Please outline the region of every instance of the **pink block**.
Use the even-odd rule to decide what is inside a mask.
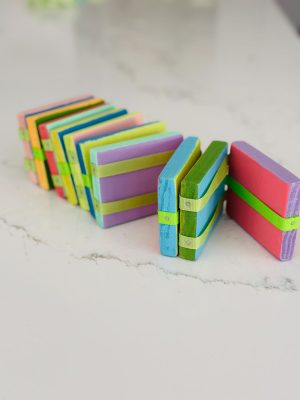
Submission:
[[[300,205],[300,179],[262,153],[245,142],[236,142],[231,145],[230,164],[230,169],[229,174],[237,181],[279,215],[286,218],[299,215]],[[279,230],[230,190],[228,191],[227,210],[228,214],[271,253],[282,261],[291,259],[293,255],[297,230],[285,232]]]

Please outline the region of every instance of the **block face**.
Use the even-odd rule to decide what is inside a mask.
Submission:
[[[292,197],[300,199],[300,189],[299,178],[297,183],[297,178],[282,167],[259,152],[249,145],[244,142],[232,143],[230,158],[230,175],[252,193],[266,204],[277,213],[284,217],[294,215],[295,209],[299,209],[300,200],[291,207],[289,207],[289,200],[292,188],[291,185],[293,183],[297,193]]]
[[[197,204],[204,199],[199,211],[189,211],[180,205],[180,236],[190,238],[192,242],[198,243],[199,239],[204,236],[205,239],[201,245],[195,248],[190,248],[179,245],[179,256],[189,260],[196,260],[200,255],[206,243],[222,214],[227,170],[227,149],[228,147],[226,142],[214,141],[210,145],[183,180],[181,186],[180,194],[188,203]]]
[[[228,146],[226,142],[218,141],[213,141],[202,155],[200,159],[198,160],[182,182],[180,192],[181,196],[186,197],[193,199],[199,199],[205,192],[212,179],[223,160],[227,156],[227,152]]]
[[[182,180],[189,171],[200,156],[200,142],[198,138],[194,137],[186,138],[177,149],[159,176],[158,189],[158,209],[159,213],[175,213],[179,213],[178,198],[180,185]],[[162,255],[173,257],[178,256],[178,225],[173,225],[169,223],[162,223],[161,220],[159,225],[160,245],[160,251]],[[168,214],[167,214],[167,220],[169,221]]]
[[[281,217],[287,218],[295,216],[299,214],[300,204],[300,180],[294,175],[262,153],[251,146],[244,142],[236,142],[232,144],[230,159],[230,176],[233,178],[259,200]],[[291,259],[293,255],[296,237],[296,229],[285,232],[276,227],[237,194],[230,190],[228,192],[227,210],[228,214],[274,256],[283,261]]]
[[[234,193],[229,188],[227,195],[227,212],[230,217],[237,221],[239,225],[257,240],[262,245],[274,255],[275,257],[280,258],[281,250],[281,245],[283,236],[283,232],[277,229],[270,223],[248,205]]]
[[[154,215],[157,211],[157,203],[148,205],[137,208],[134,208],[121,212],[103,216],[97,214],[96,219],[99,226],[103,228],[108,228],[125,223],[149,216]]]
[[[85,174],[91,182],[92,181],[92,177],[90,160],[93,159],[94,164],[98,158],[93,158],[94,151],[98,151],[98,146],[100,149],[104,146],[114,146],[115,144],[138,138],[146,137],[151,135],[165,131],[166,125],[161,122],[155,122],[142,125],[143,119],[141,114],[136,113],[131,115],[132,119],[130,125],[127,125],[122,129],[118,131],[114,130],[111,133],[96,137],[91,140],[85,140],[77,142],[76,146],[81,173],[81,180]],[[85,194],[89,205],[89,209],[93,217],[95,217],[94,202],[94,194],[90,187],[85,186]]]
[[[165,124],[159,122],[142,125],[143,119],[141,114],[138,113],[134,114],[129,114],[125,122],[122,123],[123,129],[117,130],[111,128],[109,133],[94,137],[89,140],[82,140],[77,142],[76,146],[82,177],[86,175],[90,181],[92,181],[91,164],[90,162],[92,154],[92,150],[105,145],[112,145],[119,142],[123,142],[129,139],[133,139],[137,137],[149,136],[151,134],[165,129]],[[85,194],[89,205],[89,209],[93,217],[95,217],[94,202],[94,196],[92,188],[85,185]]]
[[[140,194],[145,194],[151,192],[155,192],[157,189],[157,183],[158,177],[163,168],[164,165],[154,167],[140,170],[120,175],[118,175],[106,178],[101,178],[98,183],[100,184],[101,192],[97,193],[99,201],[106,202],[121,200],[125,198],[132,197],[136,196]]]
[[[182,141],[182,135],[170,132],[166,132],[117,143],[92,150],[91,158],[94,163],[93,188],[94,196],[98,201],[102,208],[96,210],[96,219],[99,225],[104,228],[153,214],[157,212],[157,188],[158,176],[166,163],[176,149]],[[100,177],[95,175],[97,172],[102,171],[105,166],[115,167],[116,163],[121,163],[125,170],[111,168],[111,176]],[[106,207],[110,207],[110,212],[104,211]],[[147,163],[143,162],[147,159]]]

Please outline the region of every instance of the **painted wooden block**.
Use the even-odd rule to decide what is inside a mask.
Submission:
[[[179,206],[180,210],[179,256],[189,260],[196,260],[201,253],[214,227],[222,214],[226,179],[228,172],[227,147],[227,143],[219,141],[213,141],[181,182]]]
[[[80,96],[63,100],[61,101],[26,110],[27,111],[20,112],[17,116],[19,128],[19,136],[21,140],[23,145],[24,157],[24,163],[30,179],[33,183],[38,184],[38,179],[35,166],[29,134],[28,132],[27,119],[30,116],[36,115],[46,111],[50,111],[54,109],[60,108],[64,106],[73,104],[77,102],[94,98],[94,96],[90,94],[85,94]]]
[[[96,221],[100,227],[107,228],[137,219],[152,215],[157,212],[157,190],[158,176],[176,149],[183,140],[182,135],[176,132],[166,132],[104,146],[93,148],[90,152],[93,189]]]
[[[173,257],[178,256],[179,212],[179,193],[181,181],[198,159],[201,153],[200,148],[200,142],[198,138],[194,137],[188,137],[181,143],[160,174],[158,184],[158,212],[160,247],[160,251],[162,255]]]
[[[63,198],[67,198],[71,204],[78,204],[76,194],[74,189],[65,188],[64,181],[64,176],[62,172],[71,170],[70,169],[67,164],[67,158],[62,135],[97,125],[116,116],[123,115],[126,111],[117,114],[117,108],[109,104],[91,108],[86,111],[73,114],[71,116],[63,118],[40,125],[40,134],[42,138],[42,143],[47,159],[52,179],[58,196]]]
[[[81,140],[76,143],[76,149],[80,166],[81,174],[81,185],[84,185],[86,196],[88,202],[91,215],[95,218],[95,209],[94,205],[95,201],[92,189],[92,178],[90,158],[90,153],[93,148],[125,141],[128,140],[149,136],[158,133],[166,132],[166,125],[162,122],[154,122],[152,123],[144,124],[118,131],[111,132],[101,137],[95,138],[91,140]]]
[[[290,260],[293,255],[297,231],[300,221],[300,179],[280,165],[247,143],[240,141],[232,143],[230,158],[230,175],[228,183],[229,187],[227,205],[227,213],[231,217],[273,255],[283,261]]]
[[[32,147],[33,156],[39,183],[43,189],[48,190],[53,187],[50,173],[49,168],[46,162],[46,157],[43,150],[40,137],[39,130],[39,125],[41,124],[61,117],[70,115],[76,112],[84,110],[97,105],[103,104],[105,102],[102,99],[97,98],[93,99],[80,102],[49,111],[44,112],[36,115],[27,117],[27,121],[28,131]]]
[[[72,183],[80,205],[84,210],[89,211],[89,204],[85,188],[86,178],[82,176],[82,172],[77,151],[76,144],[80,141],[96,140],[110,135],[119,130],[135,127],[141,123],[143,119],[141,114],[137,113],[124,114],[126,115],[117,116],[117,114],[111,119],[89,128],[82,129],[73,133],[68,133],[62,137],[63,139],[68,161],[70,168],[70,172],[72,175],[73,183],[71,180],[69,175],[65,173],[62,177],[65,188],[70,187]],[[124,113],[124,110],[120,112]]]

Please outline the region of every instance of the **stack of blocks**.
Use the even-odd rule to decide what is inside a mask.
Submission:
[[[178,255],[182,258],[190,260],[196,260],[202,251],[208,238],[220,217],[222,213],[227,172],[227,143],[214,141],[202,155],[198,138],[188,137],[178,148],[159,177],[158,198],[158,215],[160,226],[160,243],[161,253],[168,256],[174,256]]]
[[[213,141],[202,153],[198,137],[189,137],[184,140],[180,133],[168,130],[163,122],[157,121],[145,123],[142,114],[129,112],[90,94],[86,94],[22,112],[18,116],[20,138],[23,143],[26,169],[32,182],[47,190],[54,188],[58,196],[90,213],[100,227],[106,228],[158,213],[160,244],[161,254],[172,257],[178,256],[188,260],[197,260],[213,230],[223,213],[223,204],[226,199],[228,215],[279,260],[290,260],[294,252],[297,230],[300,223],[300,179],[250,145],[244,142],[233,142],[229,156],[227,142]]]
[[[159,174],[183,139],[181,134],[167,131],[166,125],[162,122],[144,123],[143,116],[139,113],[130,113],[126,110],[107,103],[102,99],[88,94],[26,111],[18,114],[20,137],[23,143],[25,158],[25,165],[31,180],[46,190],[54,188],[58,196],[67,200],[74,205],[78,204],[96,218],[98,225],[105,228],[157,213],[157,183]]]
[[[245,142],[236,142],[232,144],[229,159],[227,155],[228,150],[225,142],[213,141],[202,155],[196,138],[188,137],[178,148],[167,164],[159,177],[158,198],[158,218],[160,226],[160,250],[163,255],[174,257],[178,255],[182,258],[190,260],[198,259],[212,231],[222,214],[223,210],[223,202],[227,197],[227,213],[232,218],[271,253],[281,261],[290,260],[294,252],[297,229],[300,223],[299,211],[300,207],[300,179]],[[225,190],[228,185],[228,194]]]

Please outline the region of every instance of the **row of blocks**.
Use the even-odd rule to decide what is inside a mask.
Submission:
[[[233,142],[229,156],[227,143],[214,140],[202,154],[199,139],[195,137],[184,138],[180,133],[168,130],[163,122],[157,121],[145,123],[140,113],[131,113],[92,95],[88,94],[18,113],[19,131],[25,153],[25,166],[31,180],[46,190],[54,188],[58,196],[67,199],[72,205],[79,205],[93,216],[100,227],[105,228],[154,214],[158,211],[161,253],[168,256],[179,256],[193,261],[198,258],[213,229],[223,213],[223,203],[226,198],[228,214],[276,257],[281,260],[292,259],[299,220],[300,198],[300,179],[245,142]]]

